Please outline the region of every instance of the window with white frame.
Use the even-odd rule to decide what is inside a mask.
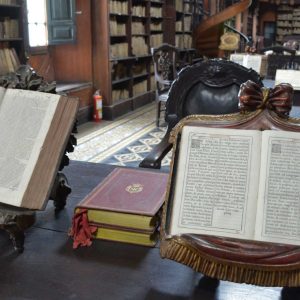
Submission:
[[[29,48],[38,48],[45,47],[48,45],[53,45],[69,43],[75,43],[76,39],[75,6],[75,0],[26,0],[28,31],[28,44]]]
[[[47,21],[46,0],[26,0],[27,10],[28,33],[28,41],[30,47],[40,47],[48,45],[48,38]]]

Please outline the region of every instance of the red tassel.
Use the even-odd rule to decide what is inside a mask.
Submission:
[[[90,246],[92,243],[92,234],[96,232],[97,228],[96,226],[93,226],[89,224],[88,219],[87,209],[81,209],[76,213],[74,214],[72,222],[72,227],[69,232],[69,237],[70,235],[73,239],[73,249],[77,249],[80,246]]]

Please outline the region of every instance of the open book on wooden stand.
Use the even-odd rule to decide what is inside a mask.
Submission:
[[[215,116],[200,115],[188,117],[180,122],[170,135],[173,146],[173,157],[162,221],[160,250],[162,256],[182,263],[208,276],[224,280],[267,286],[300,286],[300,119],[288,118],[288,112],[291,107],[292,89],[289,85],[278,86],[267,93],[260,91],[259,87],[247,82],[241,89],[240,99],[243,112],[229,115]]]
[[[39,210],[44,209],[49,199],[61,198],[65,201],[63,193],[69,193],[63,188],[65,177],[59,171],[65,163],[63,159],[69,144],[76,117],[79,102],[77,98],[70,98],[55,94],[17,89],[7,89],[0,87],[0,125],[1,129],[0,138],[0,187],[0,227],[6,230],[12,235],[19,235],[17,226],[12,230],[12,221],[16,217],[27,214],[29,210]]]

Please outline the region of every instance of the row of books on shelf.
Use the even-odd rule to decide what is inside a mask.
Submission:
[[[157,89],[155,76],[153,74],[150,78],[150,82],[151,90],[153,90],[153,91]]]
[[[179,0],[175,0],[175,7],[176,11],[181,12],[183,12],[183,1]]]
[[[151,35],[150,38],[150,46],[152,47],[156,47],[160,46],[163,42],[163,34],[153,34],[155,35]]]
[[[156,17],[161,18],[162,16],[162,8],[160,7],[151,7],[150,10],[150,16],[152,17]]]
[[[176,34],[175,37],[175,43],[176,47],[186,49],[192,48],[192,36],[188,34]]]
[[[149,49],[144,37],[143,37],[136,36],[132,37],[132,54],[138,56],[148,55],[149,53]],[[112,58],[128,57],[128,43],[115,43],[110,46],[111,55],[111,59]],[[153,47],[157,47],[163,43],[163,34],[154,34],[150,36],[150,46]]]
[[[124,99],[128,99],[129,97],[129,93],[128,89],[116,89],[112,90],[112,97],[113,101],[116,101]]]
[[[0,0],[0,5],[4,5],[2,4],[7,5],[17,5],[18,3],[18,1],[16,0]]]
[[[285,35],[299,34],[300,30],[300,28],[277,28],[277,34],[280,35],[284,36]]]
[[[110,46],[111,56],[113,58],[124,57],[128,57],[128,43],[117,43]]]
[[[74,248],[85,245],[90,245],[91,241],[88,243],[82,239],[84,232],[91,230],[93,239],[98,239],[122,242],[152,247],[155,246],[159,238],[159,228],[161,216],[161,209],[165,196],[168,174],[145,170],[125,168],[116,168],[81,202],[75,208],[71,233]],[[85,223],[88,219],[88,225]]]
[[[192,12],[192,8],[193,8],[192,4],[185,1],[179,0],[175,0],[175,8],[177,12],[186,13],[190,13]]]
[[[146,8],[145,6],[137,5],[138,6],[133,6],[132,9],[132,15],[135,16],[146,16]]]
[[[133,75],[137,75],[146,74],[147,72],[147,67],[146,63],[140,63],[142,64],[137,64],[133,65],[131,69],[133,74]]]
[[[111,65],[111,76],[112,80],[118,80],[127,77],[127,68],[126,64],[118,62],[115,62],[115,63]]]
[[[147,80],[144,80],[140,82],[133,85],[133,96],[138,96],[136,95],[142,94],[147,92]]]
[[[140,56],[147,55],[149,53],[149,49],[147,44],[146,43],[144,38],[142,37],[132,37],[132,51],[133,55]]]
[[[126,24],[124,23],[118,22],[115,17],[111,17],[110,22],[110,35],[113,36],[125,36],[126,34]],[[137,21],[133,21],[131,25],[131,31],[132,35],[142,35],[146,33],[145,26],[143,22]],[[156,23],[151,23],[150,26],[150,30],[153,31],[162,31],[162,25],[161,21]],[[190,30],[190,23],[183,25]],[[178,28],[182,28],[182,22],[177,22],[180,23],[180,24]],[[175,29],[178,30],[180,29]]]
[[[3,18],[5,19],[0,20],[0,39],[13,38],[18,38],[19,36],[19,23],[17,19],[12,19],[8,17]]]
[[[112,92],[112,97],[113,101],[117,101],[129,99],[130,98],[129,94],[129,90],[125,88],[121,89],[113,89]],[[145,79],[145,83],[136,83],[133,87],[132,93],[133,97],[147,92],[148,91],[147,86],[147,82]]]
[[[150,24],[150,30],[153,31],[162,31],[162,22],[154,22]]]
[[[191,31],[192,19],[192,17],[190,16],[185,16],[183,19],[183,23],[182,20],[180,20],[176,21],[175,26],[176,31],[183,31],[183,30],[187,31]]]
[[[128,2],[126,1],[119,1],[111,0],[110,3],[110,11],[111,13],[122,14],[128,14]]]
[[[110,22],[110,32],[111,36],[115,36],[126,35],[126,24],[124,23],[120,23],[115,20],[117,19],[111,19]]]
[[[129,77],[128,76],[128,73],[130,69],[132,71],[132,75],[135,76],[142,75],[147,73],[147,67],[146,63],[140,63],[128,66],[127,64],[120,62],[112,64],[111,74],[112,80],[118,80]],[[152,67],[152,73],[154,72]]]
[[[18,57],[14,48],[2,48],[4,49],[0,49],[0,75],[4,75],[10,72],[15,72],[20,65],[20,62]]]
[[[134,21],[133,21],[131,26],[132,34],[145,34],[145,27],[143,23],[142,22]]]

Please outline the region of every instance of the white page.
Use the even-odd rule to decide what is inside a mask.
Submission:
[[[238,64],[243,65],[243,62],[245,54],[231,54],[230,56],[230,60]]]
[[[259,75],[261,72],[262,56],[258,55],[250,55],[248,54],[244,56],[243,65],[244,66],[248,68],[253,68],[251,69],[255,70]]]
[[[2,87],[0,87],[0,109],[1,111],[1,106],[6,90],[6,89]]]
[[[21,203],[22,197],[38,159],[39,154],[53,118],[60,96],[47,93],[19,90],[7,89],[0,111],[0,145],[0,202],[17,206]]]
[[[283,83],[287,83],[291,84],[295,91],[296,90],[300,90],[300,71],[298,70],[284,70],[278,69],[277,71],[276,69],[275,81],[275,85],[277,85]]]
[[[265,241],[300,245],[300,133],[294,132],[268,130],[263,133],[262,145],[261,184],[259,190],[259,196],[257,213],[256,232],[256,238]]]
[[[248,239],[254,237],[254,230],[258,184],[258,176],[260,161],[260,140],[261,132],[254,130],[241,130],[193,127],[185,126],[183,130],[179,156],[179,163],[176,174],[175,189],[170,232],[171,234],[190,233],[207,234]]]

